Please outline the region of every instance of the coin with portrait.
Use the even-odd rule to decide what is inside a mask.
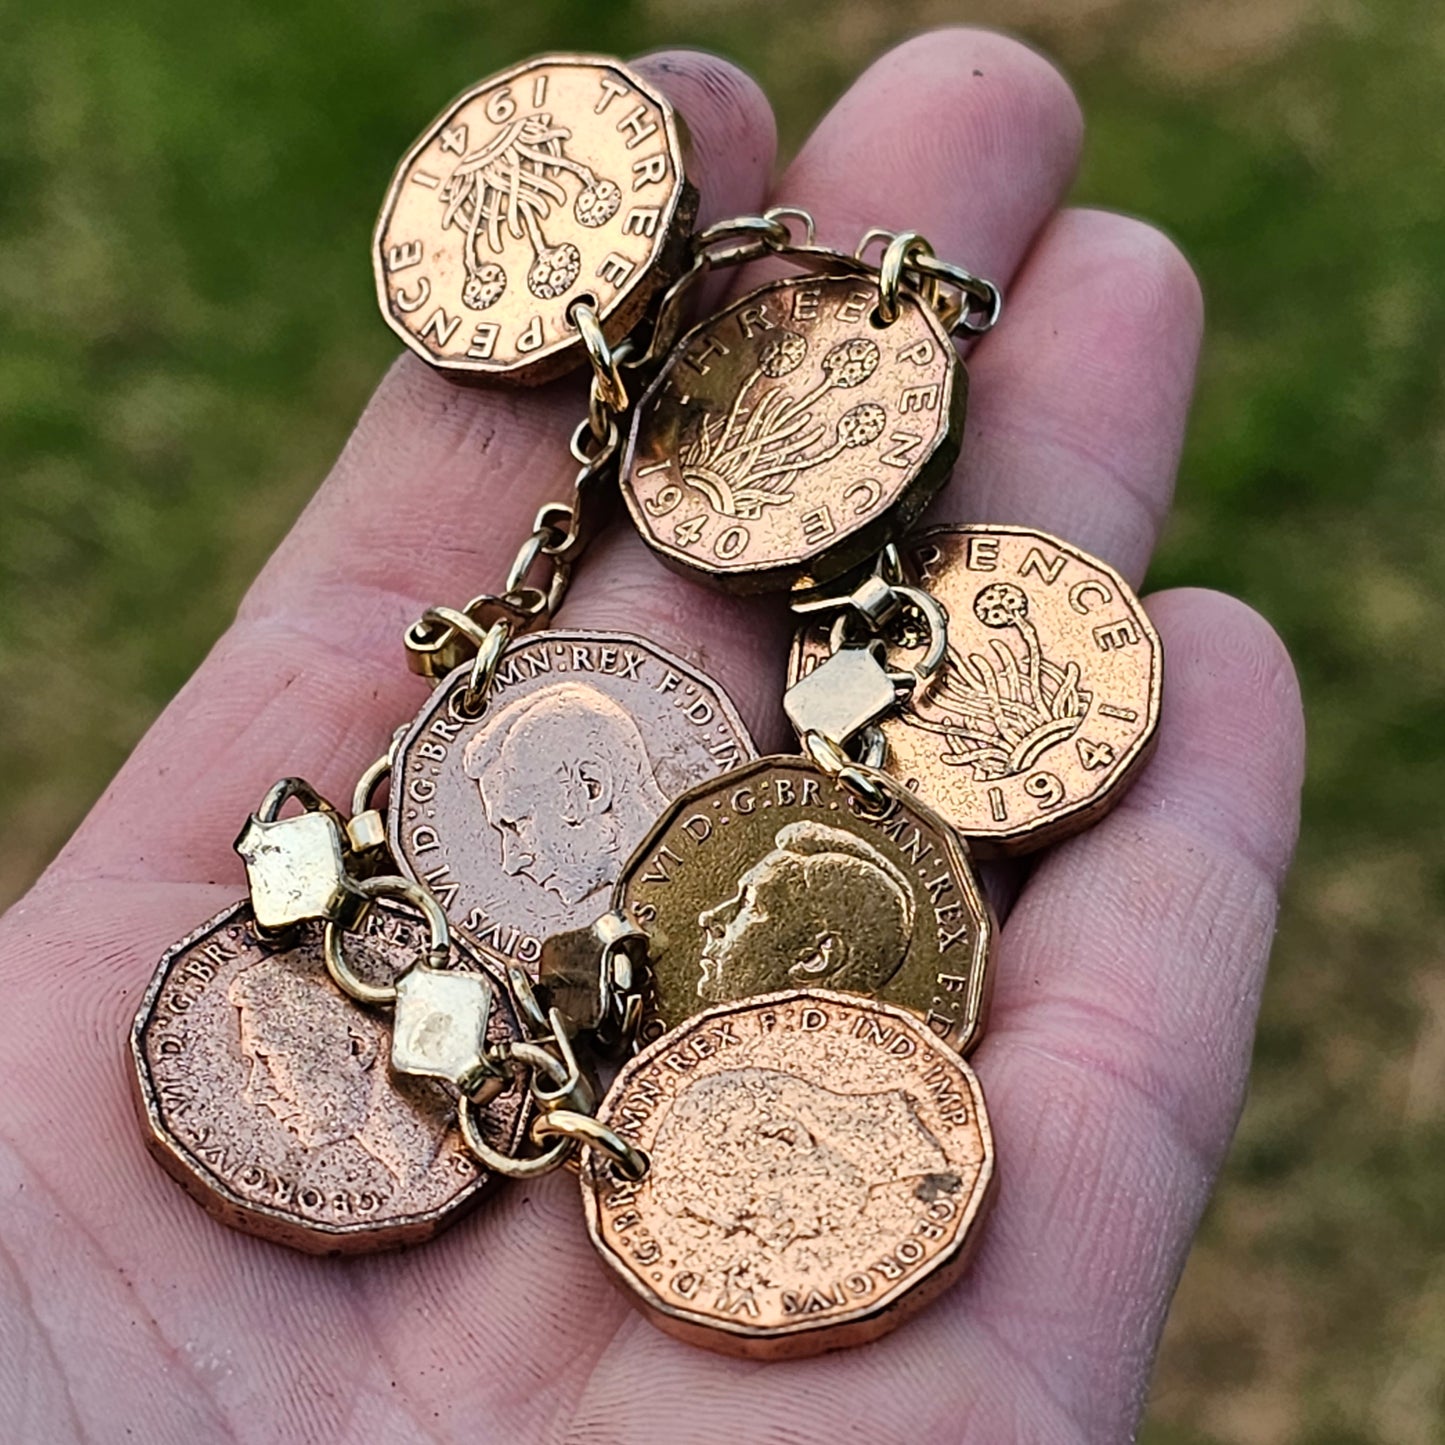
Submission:
[[[624,862],[674,795],[753,756],[751,740],[726,695],[697,671],[649,642],[619,634],[548,632],[526,637],[506,651],[483,712],[472,716],[464,706],[470,667],[464,667],[441,684],[396,750],[389,815],[392,848],[403,870],[434,893],[460,935],[494,959],[535,970],[547,935],[585,925],[603,911]]]
[[[625,1067],[602,1103],[598,1116],[648,1154],[650,1169],[642,1181],[627,1182],[595,1157],[583,1169],[583,1197],[593,1242],[613,1271],[659,1327],[716,1350],[759,1358],[798,1356],[870,1339],[884,1333],[954,1278],[966,1263],[993,1179],[993,1146],[981,1089],[965,1062],[907,1010],[826,990],[787,990],[709,1009],[660,1039]]]
[[[390,1071],[391,1034],[387,1019],[344,996],[325,972],[320,924],[304,924],[285,942],[259,936],[248,903],[237,903],[167,952],[151,982],[132,1031],[134,1076],[149,1146],[170,1173],[224,1223],[311,1252],[350,1252],[385,1248],[429,1238],[474,1202],[490,1179],[462,1144],[451,1096],[440,1085]],[[355,968],[377,981],[392,977],[426,953],[427,927],[412,914],[387,902],[374,904],[348,946]],[[504,1154],[522,1149],[529,1113],[526,1092],[512,1089],[479,1111],[484,1138]],[[519,1025],[498,979],[487,1037],[497,1044],[520,1036]],[[463,948],[454,948],[453,966],[484,970]]]
[[[940,1035],[965,1050],[981,1027],[989,995],[993,921],[967,856],[950,827],[904,794],[884,817],[870,816],[844,787],[796,756],[758,759],[676,798],[629,861],[615,892],[615,908],[646,933],[652,989],[646,1032],[652,1037],[708,1006],[789,987],[820,986],[881,998],[915,1010]]]

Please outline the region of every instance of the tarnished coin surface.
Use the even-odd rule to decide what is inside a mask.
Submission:
[[[947,818],[981,856],[1020,853],[1058,841],[1097,820],[1116,802],[1153,751],[1160,707],[1163,650],[1159,638],[1128,584],[1112,568],[1053,536],[1027,529],[998,526],[942,526],[916,534],[903,547],[905,565],[948,612],[948,655],[937,679],[880,723],[888,752],[883,768]],[[828,629],[811,625],[796,634],[789,671],[794,680],[829,653]],[[890,663],[905,667],[922,651],[924,639],[908,636],[906,621],[889,648]]]
[[[436,688],[395,754],[389,821],[391,846],[401,868],[438,898],[456,931],[491,959],[536,970],[547,935],[585,926],[606,910],[611,888],[627,858],[676,794],[753,756],[751,739],[726,694],[696,670],[647,641],[627,635],[561,631],[532,634],[505,653],[484,713],[470,718],[463,707],[470,666],[461,668]]]
[[[953,831],[927,809],[905,797],[882,819],[862,812],[846,789],[798,757],[764,757],[691,790],[673,802],[629,861],[616,887],[615,908],[647,933],[652,987],[646,1037],[676,1026],[708,1006],[787,988],[817,985],[877,997],[910,1009],[956,1048],[967,1051],[983,1023],[989,995],[994,924],[969,861]]]
[[[926,305],[905,293],[895,322],[885,325],[877,318],[878,287],[868,276],[805,276],[772,282],[716,313],[681,339],[637,409],[622,472],[622,491],[632,516],[648,543],[673,566],[743,592],[822,583],[853,567],[912,521],[946,478],[959,452],[967,378],[945,329]]]
[[[582,1194],[591,1236],[602,1257],[655,1324],[697,1345],[754,1358],[796,1357],[873,1339],[890,1330],[956,1278],[968,1260],[995,1176],[993,1143],[980,1084],[962,1059],[905,1010],[824,990],[786,991],[709,1010],[656,1042],[624,1068],[602,1103],[598,1117],[647,1153],[651,1169],[640,1183],[625,1182],[593,1153],[582,1171]]]
[[[372,258],[378,298],[386,322],[414,353],[457,379],[505,378],[531,384],[553,378],[584,360],[569,307],[590,297],[609,341],[615,343],[638,321],[651,295],[678,272],[698,198],[684,177],[680,124],[667,101],[616,60],[559,56],[539,58],[495,76],[457,98],[404,157],[392,181],[375,231]]]
[[[288,947],[258,937],[248,902],[235,904],[166,952],[144,998],[132,1031],[134,1074],[148,1145],[167,1171],[214,1216],[232,1226],[311,1253],[362,1252],[426,1240],[459,1216],[491,1181],[462,1143],[451,1097],[437,1084],[390,1073],[391,1033],[385,1016],[361,1008],[337,989],[324,970],[321,925],[303,924]],[[425,923],[388,903],[377,903],[347,945],[354,965],[379,983],[415,962],[429,941]],[[525,1152],[530,1094],[515,1088],[478,1111],[486,1140],[503,1153]],[[489,1038],[497,1044],[521,1035],[502,981],[495,979]],[[464,949],[454,950],[454,966],[483,969]]]

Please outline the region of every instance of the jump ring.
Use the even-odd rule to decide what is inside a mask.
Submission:
[[[426,609],[419,622],[412,626],[409,636],[409,642],[414,636],[417,646],[430,649],[439,648],[449,639],[448,634],[461,634],[479,647],[485,637],[485,631],[465,612],[445,606],[434,606]],[[434,636],[429,629],[437,629]]]
[[[946,658],[948,639],[948,615],[942,605],[930,593],[908,585],[897,585],[894,590],[921,613],[928,627],[930,636],[929,645],[923,657],[911,669],[920,682],[926,682],[934,676]]]
[[[615,414],[627,410],[628,396],[618,368],[617,359],[605,336],[601,323],[594,306],[585,301],[578,301],[569,308],[569,318],[577,328],[593,370],[593,389],[603,404]]]
[[[502,657],[512,637],[513,627],[508,619],[502,618],[493,624],[486,634],[473,662],[469,680],[460,700],[463,709],[477,711],[485,704]]]
[[[442,968],[450,955],[450,929],[445,913],[428,891],[410,880],[396,876],[382,876],[352,881],[352,886],[368,899],[385,898],[399,899],[417,909],[428,923],[429,943],[426,958],[430,967]],[[342,945],[342,928],[333,920],[327,920],[323,937],[323,955],[328,974],[343,991],[359,1002],[372,1005],[390,1006],[395,1004],[397,994],[396,981],[380,985],[369,983],[357,974],[346,959]]]
[[[907,231],[897,233],[887,246],[880,264],[878,277],[879,295],[878,312],[884,323],[891,326],[898,318],[900,313],[900,298],[904,280],[905,268],[911,264],[918,253],[931,250],[927,241],[918,232]]]
[[[482,1136],[472,1101],[463,1095],[458,1101],[458,1124],[465,1146],[485,1167],[493,1172],[515,1178],[531,1178],[550,1172],[565,1163],[575,1147],[574,1140],[564,1138],[538,1156],[521,1158],[503,1154],[486,1143]],[[544,1050],[538,1050],[540,1055],[533,1066],[548,1074],[558,1086],[566,1082],[568,1069]]]
[[[569,1140],[605,1155],[610,1159],[615,1169],[628,1181],[637,1182],[645,1177],[650,1167],[650,1160],[646,1154],[593,1116],[564,1109],[558,1109],[537,1117],[531,1125],[531,1136],[538,1142],[548,1138]]]
[[[803,208],[791,206],[778,206],[767,209],[763,219],[783,224],[785,239],[779,247],[791,245],[791,230],[786,225],[786,218],[801,220],[804,230],[804,245],[810,247],[816,245],[816,223],[812,214]]]
[[[572,456],[583,468],[598,469],[607,462],[615,452],[620,443],[620,431],[615,420],[609,420],[606,437],[595,438],[589,421],[584,419],[575,429],[569,444]],[[587,445],[589,439],[596,443],[595,455],[589,451]]]
[[[550,1172],[565,1163],[575,1146],[574,1140],[563,1138],[537,1156],[517,1157],[504,1154],[488,1145],[482,1136],[472,1101],[464,1096],[458,1100],[458,1125],[464,1143],[471,1154],[487,1169],[495,1173],[514,1178],[534,1178]]]

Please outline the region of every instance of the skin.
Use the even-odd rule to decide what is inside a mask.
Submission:
[[[1160,749],[1110,817],[997,886],[1007,901],[991,1025],[975,1056],[1001,1149],[1001,1190],[978,1257],[964,1281],[908,1326],[866,1350],[763,1368],[672,1343],[630,1310],[591,1255],[570,1176],[511,1186],[442,1239],[407,1254],[339,1262],[305,1258],[218,1227],[148,1160],[131,1114],[123,1042],[140,993],[163,947],[241,892],[229,838],[273,778],[298,771],[338,798],[423,698],[395,646],[399,626],[434,601],[462,599],[502,575],[540,500],[566,495],[568,430],[580,413],[577,386],[505,393],[452,387],[406,357],[387,376],[328,481],[251,589],[233,626],[149,734],[51,870],[0,924],[0,1247],[0,1435],[9,1440],[288,1441],[753,1442],[1113,1442],[1134,1430],[1167,1305],[1240,1108],[1278,889],[1295,839],[1304,729],[1288,657],[1268,626],[1242,604],[1206,590],[1167,591],[1148,601],[1169,657]],[[1065,80],[1032,51],[991,33],[934,33],[882,57],[845,95],[771,190],[772,120],[753,84],[720,62],[689,54],[650,58],[643,67],[690,118],[707,221],[782,200],[814,210],[824,239],[848,249],[868,225],[918,228],[941,253],[1007,285],[1005,322],[974,352],[966,458],[933,517],[1042,525],[1141,578],[1169,503],[1201,333],[1200,292],[1175,246],[1137,220],[1059,207],[1079,155],[1081,116]],[[566,625],[637,630],[694,656],[730,691],[762,742],[778,745],[784,614],[776,599],[736,607],[666,571],[620,528],[586,560],[563,614]],[[445,548],[415,510],[424,492],[428,517],[452,518]]]

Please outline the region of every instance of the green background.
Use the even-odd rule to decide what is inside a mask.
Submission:
[[[1441,970],[1445,684],[1440,501],[1445,329],[1445,9],[1426,0],[986,1],[980,4],[538,0],[505,9],[450,0],[265,0],[238,8],[153,0],[8,3],[0,25],[0,903],[22,891],[224,624],[243,586],[324,473],[395,345],[372,311],[367,233],[396,155],[443,99],[484,73],[540,48],[591,48],[624,54],[667,42],[714,46],[747,65],[774,96],[787,148],[863,63],[892,40],[930,24],[970,20],[1012,26],[1055,56],[1076,81],[1092,128],[1076,198],[1149,215],[1177,236],[1202,273],[1212,321],[1176,515],[1151,582],[1219,585],[1243,595],[1277,624],[1299,659],[1312,726],[1305,832],[1266,998],[1251,1099],[1229,1167],[1176,1301],[1143,1439],[1156,1445],[1252,1442],[1434,1444],[1445,1425],[1445,974]]]

